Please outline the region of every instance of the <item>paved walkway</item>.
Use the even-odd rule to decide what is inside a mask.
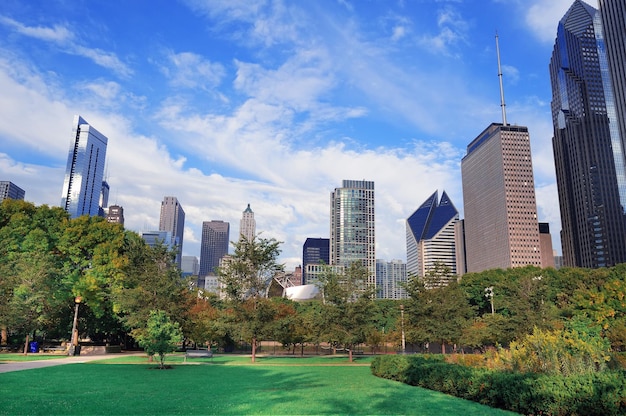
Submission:
[[[53,366],[69,364],[84,363],[97,360],[119,357],[121,354],[107,354],[105,355],[89,355],[79,356],[63,357],[46,360],[31,361],[9,362],[4,362],[0,363],[0,373],[48,367]],[[122,355],[128,355],[127,353]]]

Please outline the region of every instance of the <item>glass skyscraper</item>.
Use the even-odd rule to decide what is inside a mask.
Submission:
[[[0,181],[0,202],[6,199],[24,200],[25,196],[25,191],[13,183],[9,181]]]
[[[375,218],[374,181],[343,180],[342,187],[335,189],[331,194],[330,203],[331,207],[330,224],[330,264],[348,268],[353,262],[359,262],[369,270],[368,285],[375,288],[376,280],[375,233]]]
[[[564,266],[597,268],[626,262],[626,223],[624,213],[626,205],[626,176],[624,146],[620,133],[619,121],[607,55],[608,45],[612,45],[613,79],[622,80],[620,98],[624,99],[624,26],[616,27],[615,22],[611,20],[618,11],[617,3],[621,4],[621,19],[624,19],[624,2],[600,1],[604,8],[604,18],[612,21],[608,35],[612,41],[605,41],[601,16],[598,10],[581,1],[576,0],[559,23],[554,47],[549,67],[552,87],[552,116],[554,129],[553,144],[562,227],[561,236]],[[622,122],[624,116],[621,102]],[[613,39],[620,34],[621,39]]]
[[[159,228],[160,231],[168,231],[171,235],[171,245],[177,252],[175,261],[180,269],[181,264],[184,230],[185,216],[185,212],[176,197],[166,196],[163,200],[161,206]]]
[[[96,216],[100,214],[100,200],[108,139],[85,121],[82,117],[76,115],[73,121],[71,142],[68,157],[62,195],[61,206],[69,213],[71,218],[75,218],[84,215]]]
[[[329,250],[330,243],[328,238],[307,238],[303,246],[303,261],[302,265],[303,275],[303,284],[307,284],[311,283],[311,278],[307,274],[307,265],[317,265],[321,264],[330,265],[330,259]]]
[[[406,220],[407,270],[408,275],[423,277],[438,265],[444,265],[449,268],[451,275],[457,275],[456,264],[455,224],[459,219],[458,212],[444,191],[439,201],[437,190]],[[439,282],[443,284],[447,282]]]

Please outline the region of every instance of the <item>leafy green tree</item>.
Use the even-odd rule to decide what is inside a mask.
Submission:
[[[30,335],[38,331],[44,333],[49,326],[53,314],[64,302],[64,295],[60,278],[60,258],[56,252],[56,244],[59,238],[61,227],[67,219],[67,214],[59,208],[50,208],[45,205],[38,207],[25,201],[5,200],[0,205],[0,239],[3,243],[0,247],[0,323],[3,329],[2,343],[7,343],[7,327],[26,336],[24,349],[26,353]]]
[[[372,307],[374,291],[367,286],[369,272],[367,268],[359,262],[353,262],[343,274],[335,273],[330,267],[326,269],[318,281],[324,300],[324,333],[329,343],[336,347],[341,346],[348,350],[350,363],[353,359],[353,351],[355,346],[366,341],[368,335],[373,328],[371,324],[370,315]]]
[[[171,320],[164,310],[152,310],[144,328],[139,328],[132,331],[132,334],[139,344],[151,357],[158,353],[159,359],[159,367],[164,370],[165,367],[164,363],[166,354],[174,352],[183,339],[182,331],[179,324]]]
[[[113,310],[127,329],[141,328],[149,317],[152,310],[162,310],[178,322],[184,322],[187,317],[187,312],[191,308],[190,299],[191,293],[174,262],[175,254],[164,245],[148,246],[136,233],[126,233],[123,250],[127,259],[121,266],[118,277],[114,282],[111,292]]]
[[[241,336],[250,341],[252,349],[252,362],[255,362],[257,346],[260,337],[269,332],[268,326],[274,319],[274,311],[271,304],[265,299],[267,289],[275,274],[283,270],[284,266],[277,263],[277,259],[281,251],[279,247],[280,243],[274,239],[266,239],[255,236],[250,240],[242,236],[240,240],[234,243],[234,254],[224,261],[218,269],[218,277],[223,286],[228,301],[232,303]]]

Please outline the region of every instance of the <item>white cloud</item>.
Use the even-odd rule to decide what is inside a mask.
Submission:
[[[71,30],[64,26],[60,25],[55,25],[51,27],[44,27],[40,26],[34,27],[27,26],[17,21],[0,15],[0,23],[12,28],[18,33],[25,36],[53,43],[61,47],[64,52],[73,55],[81,56],[89,59],[98,65],[111,70],[123,77],[128,77],[134,72],[113,53],[96,48],[91,48],[84,46],[77,40],[75,35]]]
[[[199,88],[205,90],[211,90],[220,84],[226,73],[224,66],[219,63],[214,63],[197,54],[190,52],[175,53],[168,50],[167,57],[167,61],[168,65],[161,66],[161,70],[169,79],[171,85],[175,87],[192,88]]]
[[[434,35],[423,35],[420,39],[420,44],[432,53],[454,56],[453,49],[461,43],[466,43],[466,40],[469,27],[469,23],[463,19],[462,15],[453,6],[447,6],[439,10],[437,20],[437,24],[439,29],[439,33]]]
[[[52,27],[41,27],[43,26],[31,27],[27,26],[13,19],[4,16],[0,16],[0,24],[11,27],[19,33],[26,36],[46,41],[49,41],[61,44],[71,41],[74,37],[73,33],[66,27],[62,25],[55,25]]]
[[[525,3],[521,6],[526,14],[525,20],[530,29],[538,39],[546,43],[553,43],[556,37],[558,23],[572,4],[572,0],[534,0],[529,3]]]

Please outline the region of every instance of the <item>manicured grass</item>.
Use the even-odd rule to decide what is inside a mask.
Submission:
[[[332,356],[307,356],[303,357],[295,356],[257,356],[254,365],[295,365],[299,366],[312,365],[369,365],[374,357],[372,356],[360,356],[353,358],[353,363],[351,364],[347,356],[341,355],[336,355]],[[229,354],[220,354],[210,358],[203,357],[199,358],[188,358],[186,362],[189,364],[209,364],[232,365],[252,365],[250,356]],[[106,356],[108,358],[94,362],[110,364],[124,363],[143,364],[148,363],[149,359],[147,355],[125,355],[117,357]],[[184,363],[184,354],[177,353],[166,355],[165,363],[168,365]],[[155,356],[155,361],[159,358]]]
[[[324,365],[302,366],[269,364],[241,365],[175,365],[169,370],[157,370],[155,365],[136,365],[87,363],[66,365],[0,374],[0,414],[64,415],[117,414],[178,414],[182,415],[199,414],[270,414],[275,415],[340,414],[483,415],[498,415],[513,414],[435,392],[371,376],[369,366]]]
[[[21,353],[0,353],[0,366],[2,362],[33,361],[44,360],[64,358],[68,356],[64,354],[41,354],[37,353],[25,355]]]

